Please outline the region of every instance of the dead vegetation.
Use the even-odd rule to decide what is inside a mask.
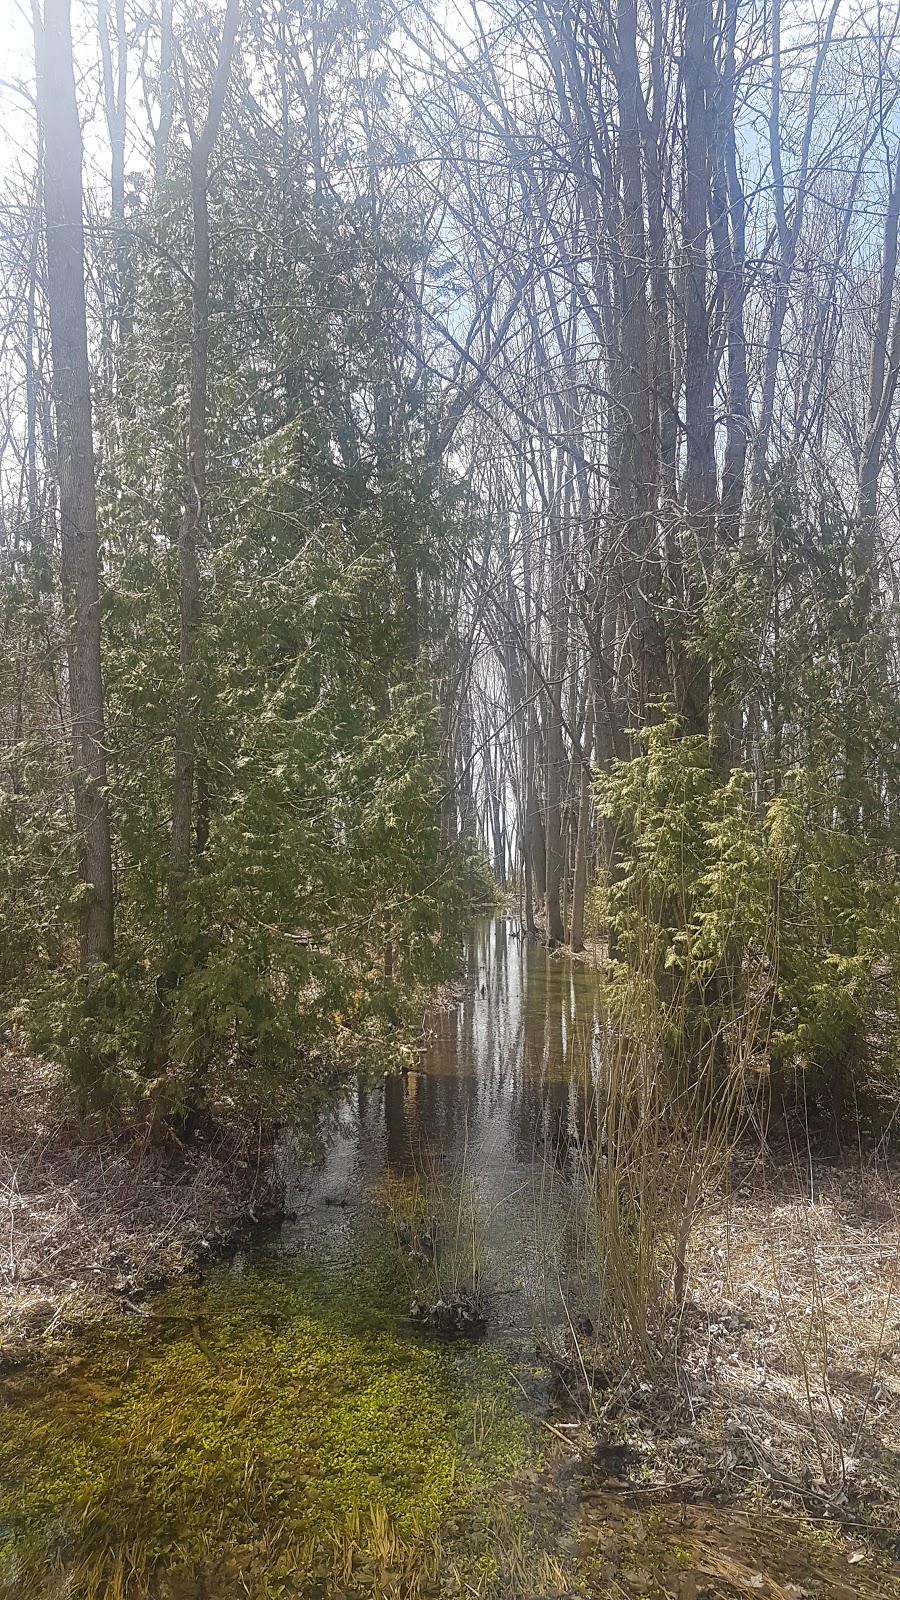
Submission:
[[[77,1123],[68,1111],[60,1075],[46,1062],[8,1054],[0,1059],[0,1349],[135,1302],[150,1284],[184,1271],[204,1254],[222,1245],[241,1223],[265,1215],[278,1200],[278,1180],[259,1126],[217,1124],[215,1131],[185,1139],[151,1137],[151,1126],[115,1133],[97,1123]]]
[[[635,1595],[647,1600],[890,1600],[900,1595],[900,1572],[857,1540],[842,1537],[810,1520],[804,1523],[769,1510],[764,1512],[664,1501],[639,1504],[587,1485],[581,1490],[579,1513],[579,1548],[582,1574],[591,1595],[606,1600],[627,1600]]]
[[[680,1315],[673,1313],[668,1347],[655,1364],[639,1360],[609,1377],[593,1338],[581,1338],[572,1366],[593,1380],[562,1399],[562,1410],[587,1418],[580,1446],[593,1462],[595,1482],[606,1491],[709,1506],[789,1508],[854,1539],[859,1564],[878,1552],[900,1556],[900,1210],[895,1166],[860,1160],[849,1166],[806,1152],[799,1166],[788,1146],[752,1154],[745,1144],[732,1155],[730,1181],[696,1221],[691,1244],[686,1298]]]
[[[860,1515],[900,1538],[900,1211],[896,1170],[872,1161],[843,1166],[806,1154],[801,1167],[786,1149],[753,1164],[699,1229],[694,1244],[692,1305],[682,1334],[681,1380],[693,1406],[710,1418],[722,1444],[722,1469],[737,1477],[761,1478],[776,1495],[803,1499],[809,1507],[838,1517]]]

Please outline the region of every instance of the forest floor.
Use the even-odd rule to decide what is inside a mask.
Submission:
[[[277,1199],[274,1174],[258,1126],[225,1125],[209,1138],[153,1140],[149,1125],[116,1134],[97,1125],[74,1122],[67,1108],[60,1074],[44,1061],[12,1054],[0,1056],[0,1351],[127,1306],[151,1286],[189,1270],[199,1259],[221,1247],[242,1223],[268,1215]]]
[[[884,1558],[900,1559],[900,1175],[894,1167],[856,1156],[843,1163],[805,1152],[800,1164],[786,1141],[763,1155],[738,1152],[728,1193],[715,1198],[694,1235],[688,1303],[674,1342],[675,1353],[652,1382],[647,1373],[593,1394],[590,1419],[582,1421],[578,1442],[597,1492],[643,1505],[678,1543],[668,1505],[694,1503],[714,1519],[732,1509],[783,1511],[835,1535],[834,1553],[846,1565],[846,1588],[822,1590],[830,1595],[900,1594],[900,1568],[892,1568],[892,1587],[876,1575]],[[748,1589],[796,1596],[821,1592],[795,1583],[771,1590],[756,1578]],[[725,1570],[710,1566],[706,1593],[719,1593],[712,1580]],[[734,1576],[728,1594],[746,1592]],[[640,1551],[631,1550],[630,1563],[641,1568]]]
[[[869,1521],[888,1523],[900,1539],[900,1173],[895,1162],[853,1153],[844,1161],[794,1150],[785,1140],[761,1156],[737,1155],[731,1191],[700,1227],[696,1238],[693,1303],[685,1330],[687,1391],[696,1405],[714,1399],[725,1430],[724,1466],[731,1472],[760,1475],[774,1491],[804,1498],[810,1511],[863,1516]]]
[[[857,1534],[850,1594],[868,1594],[863,1565],[874,1550],[888,1551],[900,1561],[900,1160],[860,1146],[835,1156],[828,1141],[785,1126],[760,1146],[750,1138],[734,1152],[728,1183],[712,1195],[692,1237],[687,1305],[673,1339],[674,1357],[654,1384],[641,1377],[592,1396],[591,1446],[595,1482],[627,1493],[639,1484],[641,1493],[731,1506],[766,1505],[801,1511],[816,1524]],[[607,957],[604,942],[590,937],[576,958],[599,970]],[[808,1592],[787,1585],[787,1595]]]

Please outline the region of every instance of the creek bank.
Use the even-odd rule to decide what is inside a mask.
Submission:
[[[281,1205],[281,1180],[273,1150],[257,1122],[222,1119],[214,1132],[154,1142],[147,1127],[116,1132],[73,1120],[67,1108],[61,1074],[44,1060],[7,1054],[0,1063],[0,1358],[23,1353],[36,1341],[115,1311],[134,1310],[145,1292],[182,1275],[230,1244],[243,1226],[277,1214]]]
[[[641,1596],[641,1600],[899,1600],[900,1569],[862,1538],[767,1508],[724,1506],[700,1499],[692,1504],[681,1498],[611,1492],[587,1477],[581,1486],[575,1531],[582,1593],[595,1597]]]
[[[775,1516],[804,1517],[832,1534],[867,1572],[878,1558],[900,1560],[900,1187],[896,1166],[883,1158],[840,1163],[807,1148],[799,1165],[786,1145],[773,1145],[764,1152],[736,1151],[726,1186],[710,1199],[692,1237],[688,1301],[680,1318],[673,1318],[659,1361],[614,1374],[591,1326],[552,1363],[551,1423],[577,1443],[602,1493],[683,1501],[737,1517],[766,1507]]]
[[[474,943],[459,997],[430,1024],[421,1069],[354,1087],[339,1111],[319,1167],[300,1162],[283,1228],[254,1230],[234,1259],[167,1289],[146,1317],[112,1317],[63,1350],[44,1340],[39,1360],[1,1374],[10,1518],[31,1508],[17,1550],[66,1528],[65,1573],[98,1563],[107,1574],[145,1545],[148,1574],[158,1560],[161,1517],[166,1550],[189,1543],[191,1575],[169,1595],[270,1596],[273,1579],[307,1600],[455,1595],[692,1600],[762,1594],[765,1600],[894,1595],[885,1552],[897,1520],[898,1317],[892,1266],[899,1248],[896,1170],[835,1167],[824,1155],[744,1148],[697,1214],[676,1363],[646,1378],[606,1361],[607,1380],[590,1399],[591,1426],[547,1406],[549,1349],[565,1356],[567,1318],[527,1315],[547,1275],[527,1267],[552,1259],[574,1334],[603,1360],[596,1287],[562,1251],[571,1227],[575,1114],[570,1066],[593,1012],[593,985],[583,967],[514,937],[499,924]],[[407,1319],[413,1293],[426,1310],[468,1286],[490,1309],[490,1337],[441,1340]],[[532,1193],[553,1201],[552,1228],[541,1255],[530,1255]],[[792,1529],[809,1528],[809,1552],[786,1567],[781,1558]],[[565,1451],[564,1473],[544,1467],[546,1449]],[[815,1497],[836,1488],[832,1516]],[[739,1532],[755,1518],[756,1548]],[[740,1545],[726,1561],[719,1540]],[[852,1492],[840,1503],[842,1471]],[[92,1524],[81,1516],[89,1492]]]

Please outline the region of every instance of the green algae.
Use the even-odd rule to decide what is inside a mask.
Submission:
[[[514,1350],[489,1344],[440,1346],[407,1321],[411,1290],[390,1222],[390,1187],[415,1190],[409,1222],[435,1215],[448,1242],[456,1241],[460,1204],[453,1176],[477,1149],[476,1126],[494,1149],[494,1101],[472,1035],[459,1036],[448,1022],[433,1072],[395,1081],[370,1118],[360,1102],[356,1130],[336,1133],[339,1200],[330,1181],[313,1182],[307,1221],[216,1269],[155,1299],[152,1321],[126,1316],[0,1379],[0,1592],[11,1600],[224,1600],[299,1595],[311,1600],[366,1594],[392,1600],[465,1593],[485,1599],[563,1588],[552,1554],[561,1511],[532,1470],[546,1440],[512,1376],[522,1374]],[[520,1034],[517,1005],[503,1024],[528,1091],[519,1110],[527,1122],[542,1104],[548,1056],[561,1047],[545,1040],[549,1012],[568,1006],[572,980],[567,968],[537,951],[529,953],[532,1043]],[[504,1294],[522,1278],[523,1208],[513,1202],[504,1212],[478,1277]],[[500,1221],[491,1168],[490,1215]],[[480,941],[470,961],[488,959]],[[508,1175],[514,1197],[522,1173]]]
[[[128,1319],[100,1330],[53,1370],[47,1362],[6,1378],[0,1415],[0,1591],[9,1596],[41,1594],[41,1574],[68,1573],[69,1594],[141,1594],[168,1572],[182,1585],[157,1593],[278,1594],[347,1592],[347,1562],[365,1588],[366,1562],[422,1559],[422,1571],[431,1570],[441,1533],[488,1484],[515,1470],[529,1452],[530,1427],[515,1403],[504,1356],[495,1348],[443,1348],[420,1337],[395,1313],[391,1263],[371,1250],[336,1272],[299,1251],[289,1257],[273,1250],[160,1297],[150,1322]],[[370,1588],[385,1587],[372,1567]]]

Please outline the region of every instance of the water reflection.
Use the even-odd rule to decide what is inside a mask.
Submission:
[[[357,1090],[342,1108],[339,1123],[312,1184],[305,1173],[300,1232],[327,1249],[357,1230],[360,1216],[384,1195],[386,1181],[418,1178],[450,1188],[463,1179],[476,1198],[480,1234],[493,1288],[502,1294],[523,1289],[535,1248],[534,1233],[538,1209],[546,1231],[548,1173],[565,1174],[584,1127],[583,1069],[595,1050],[596,977],[580,963],[555,955],[525,936],[516,919],[496,918],[476,925],[465,951],[463,996],[456,1005],[431,1017],[429,1041],[417,1069],[387,1078],[381,1087]]]
[[[430,1038],[417,1070],[356,1091],[342,1106],[318,1171],[297,1173],[297,1221],[258,1234],[229,1262],[166,1292],[147,1317],[123,1320],[58,1368],[13,1379],[0,1442],[0,1518],[11,1544],[0,1525],[0,1594],[81,1593],[79,1575],[97,1575],[92,1593],[184,1595],[263,1593],[256,1580],[268,1560],[274,1573],[322,1570],[313,1534],[326,1540],[366,1503],[407,1508],[456,1506],[457,1459],[463,1476],[483,1456],[490,1482],[506,1452],[527,1448],[520,1408],[523,1394],[540,1410],[547,1401],[546,1364],[533,1361],[533,1333],[559,1321],[559,1291],[578,1308],[566,1271],[566,1198],[571,1144],[584,1123],[571,1069],[591,1059],[596,983],[583,968],[524,940],[516,921],[497,919],[475,928],[466,951],[462,999],[432,1018]],[[425,1271],[435,1270],[449,1236],[442,1198],[466,1191],[477,1213],[479,1296],[503,1351],[470,1340],[438,1349],[411,1324],[398,1259],[404,1259],[385,1204],[391,1186],[405,1194],[426,1186],[435,1224]],[[60,1568],[49,1590],[16,1578],[32,1542],[42,1572],[50,1551]],[[160,1572],[184,1560],[183,1576],[145,1585],[136,1572]],[[296,1593],[348,1593],[339,1585],[297,1588]],[[546,1272],[548,1230],[552,1233],[552,1272]]]

